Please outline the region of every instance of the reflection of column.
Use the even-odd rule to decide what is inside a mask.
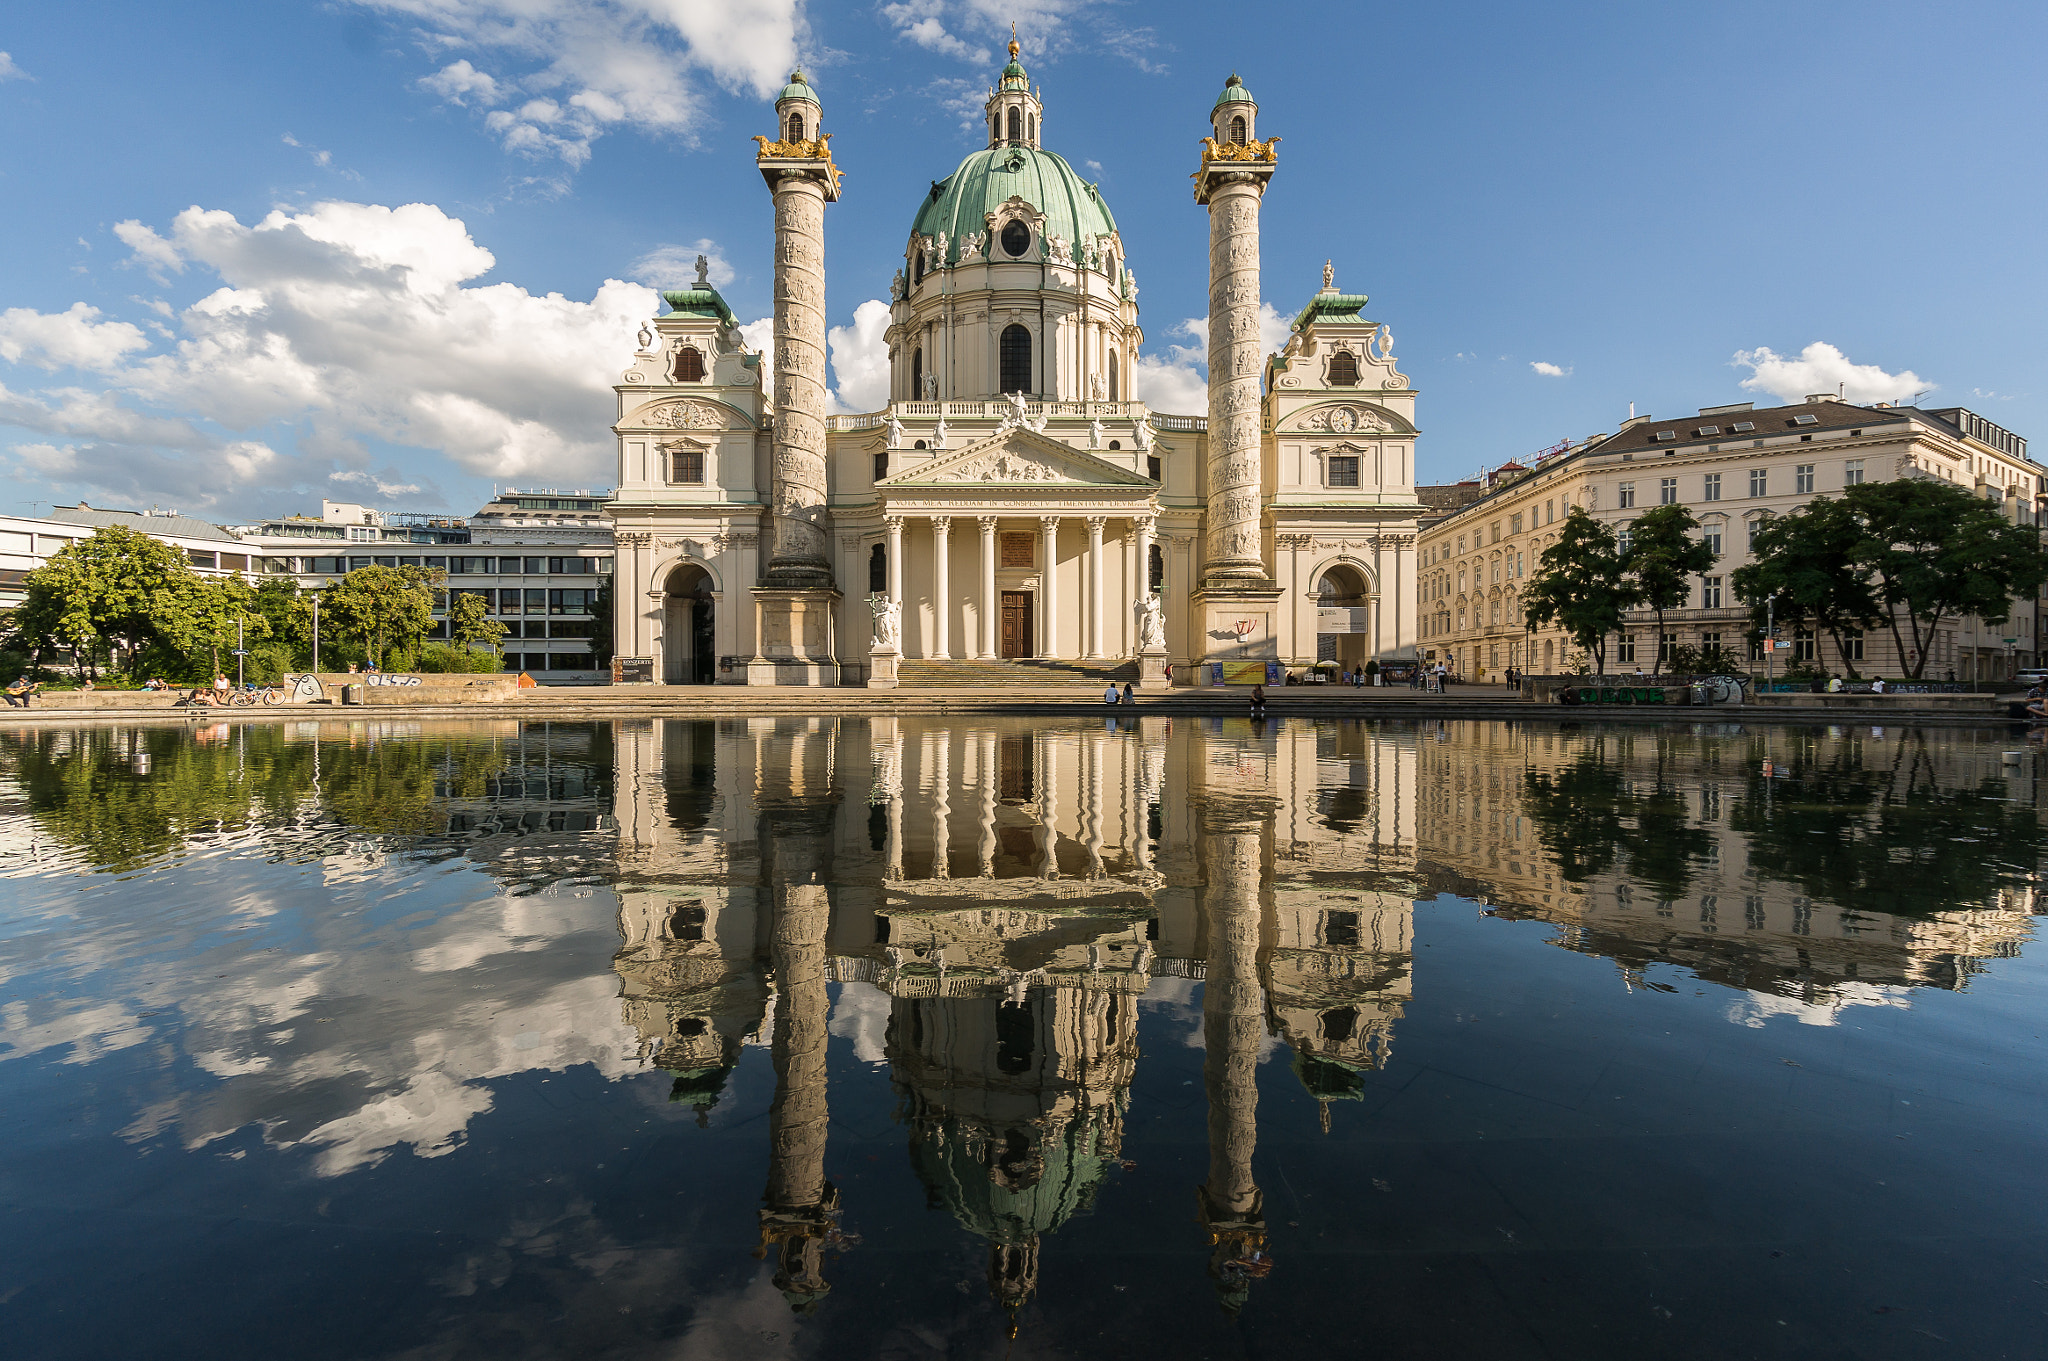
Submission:
[[[935,629],[930,656],[937,659],[950,658],[950,589],[949,584],[950,516],[936,516],[931,519],[934,547],[934,577]]]
[[[772,922],[769,946],[777,996],[770,1051],[776,1086],[769,1113],[770,1164],[757,1257],[776,1245],[778,1265],[774,1281],[797,1313],[810,1313],[830,1289],[822,1274],[822,1253],[834,1233],[839,1194],[825,1174],[828,1122],[826,1054],[829,1011],[826,968],[826,941],[830,912],[828,889],[832,818],[829,751],[820,753],[815,744],[833,740],[830,734],[796,733],[787,775],[759,766],[763,785],[757,793]]]
[[[936,880],[949,878],[950,798],[950,753],[952,732],[951,728],[942,728],[931,734],[933,741],[930,757],[926,762],[933,794],[933,853],[929,878]]]
[[[1209,947],[1204,986],[1205,1089],[1208,1103],[1209,1176],[1199,1195],[1212,1246],[1210,1269],[1225,1308],[1234,1312],[1244,1303],[1251,1279],[1270,1272],[1260,1191],[1252,1176],[1252,1158],[1256,1141],[1257,1061],[1263,1026],[1263,1004],[1257,966],[1261,910],[1262,833],[1257,825],[1242,818],[1212,815],[1205,826],[1206,913]]]
[[[1060,517],[1047,515],[1040,518],[1042,542],[1040,555],[1042,562],[1041,583],[1041,609],[1043,617],[1040,631],[1042,636],[1041,657],[1050,658],[1058,657],[1057,557],[1057,535]]]
[[[981,645],[978,656],[992,660],[997,654],[997,616],[999,608],[996,593],[996,555],[995,536],[997,516],[981,516],[977,521],[980,532],[981,603],[980,616]]]
[[[1106,521],[1105,516],[1087,516],[1086,521],[1088,533],[1087,636],[1086,659],[1097,660],[1102,658],[1103,568],[1103,532]]]
[[[1038,739],[1039,776],[1038,801],[1040,856],[1040,877],[1048,880],[1058,878],[1056,821],[1058,804],[1056,786],[1058,775],[1056,756],[1058,745],[1051,733],[1041,733]]]
[[[1086,762],[1080,796],[1083,807],[1083,828],[1088,858],[1088,878],[1093,881],[1103,878],[1103,768],[1105,732],[1097,730],[1090,733],[1083,752]]]
[[[1000,775],[997,736],[992,729],[981,734],[981,778],[979,782],[981,797],[978,849],[981,877],[994,877],[997,844],[996,827],[997,798]]]

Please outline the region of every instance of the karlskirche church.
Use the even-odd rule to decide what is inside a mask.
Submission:
[[[774,217],[774,340],[766,355],[749,349],[730,308],[708,281],[662,295],[670,311],[646,324],[617,391],[615,645],[624,679],[683,684],[892,687],[969,674],[999,685],[1030,674],[1116,676],[1144,687],[1248,682],[1328,660],[1348,668],[1415,657],[1415,391],[1394,360],[1388,328],[1363,317],[1364,295],[1337,292],[1328,266],[1277,354],[1261,345],[1259,221],[1263,195],[1278,167],[1278,136],[1260,140],[1254,96],[1232,75],[1215,102],[1193,176],[1195,201],[1210,217],[1207,412],[1153,412],[1136,386],[1141,331],[1133,265],[1104,196],[1043,144],[1045,107],[1013,44],[986,106],[987,141],[909,208],[903,263],[892,288],[889,404],[873,414],[827,415],[824,220],[841,191],[819,95],[799,71],[777,98],[775,135],[755,138]]]

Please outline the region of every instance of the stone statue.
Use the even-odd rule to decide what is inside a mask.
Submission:
[[[935,372],[927,372],[923,377],[923,396],[926,401],[936,400],[938,395],[938,379]]]
[[[942,231],[934,235],[934,253],[933,268],[944,268],[946,264],[948,237],[946,233]]]
[[[892,300],[902,300],[907,296],[905,276],[903,270],[899,269],[894,274],[892,285]]]
[[[1163,615],[1159,597],[1148,593],[1134,602],[1140,652],[1161,652],[1165,646]]]
[[[873,647],[878,651],[894,652],[900,650],[900,604],[884,595],[869,595],[868,600],[873,616],[874,632]]]
[[[1013,426],[1026,424],[1028,414],[1027,404],[1023,393],[1014,391],[1005,395],[1011,409],[1004,416],[1004,424]]]
[[[652,340],[652,333],[644,321],[637,332],[638,350],[643,353],[647,352]]]
[[[1093,400],[1102,401],[1106,396],[1106,380],[1104,375],[1099,372],[1091,376],[1091,396]]]
[[[707,290],[712,287],[708,277],[709,263],[708,259],[703,253],[696,256],[695,265],[697,276],[693,288]]]
[[[1326,259],[1325,267],[1323,267],[1322,282],[1323,291],[1334,291],[1334,273],[1332,261]]]
[[[1091,420],[1090,427],[1090,436],[1089,449],[1101,449],[1104,429],[1101,419],[1098,417]]]
[[[963,236],[959,243],[961,264],[967,263],[981,259],[986,237],[986,232],[975,232]]]
[[[948,430],[942,409],[935,429],[933,447],[936,452],[945,448],[948,437]]]
[[[1152,442],[1152,437],[1148,419],[1141,418],[1134,425],[1134,436],[1137,447],[1142,453],[1150,450]]]
[[[886,422],[887,436],[887,447],[891,449],[899,448],[903,445],[904,429],[892,407]]]

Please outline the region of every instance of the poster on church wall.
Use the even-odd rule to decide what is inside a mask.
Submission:
[[[1321,634],[1366,634],[1369,630],[1369,609],[1364,607],[1323,607],[1317,609],[1317,632]]]

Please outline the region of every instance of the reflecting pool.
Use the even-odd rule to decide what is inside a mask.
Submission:
[[[823,718],[580,724],[356,722],[0,730],[0,1325],[9,1357],[1029,1357],[1034,1356],[2039,1357],[2048,1316],[2048,986],[2037,945],[2048,755],[1995,732],[1543,724]]]

